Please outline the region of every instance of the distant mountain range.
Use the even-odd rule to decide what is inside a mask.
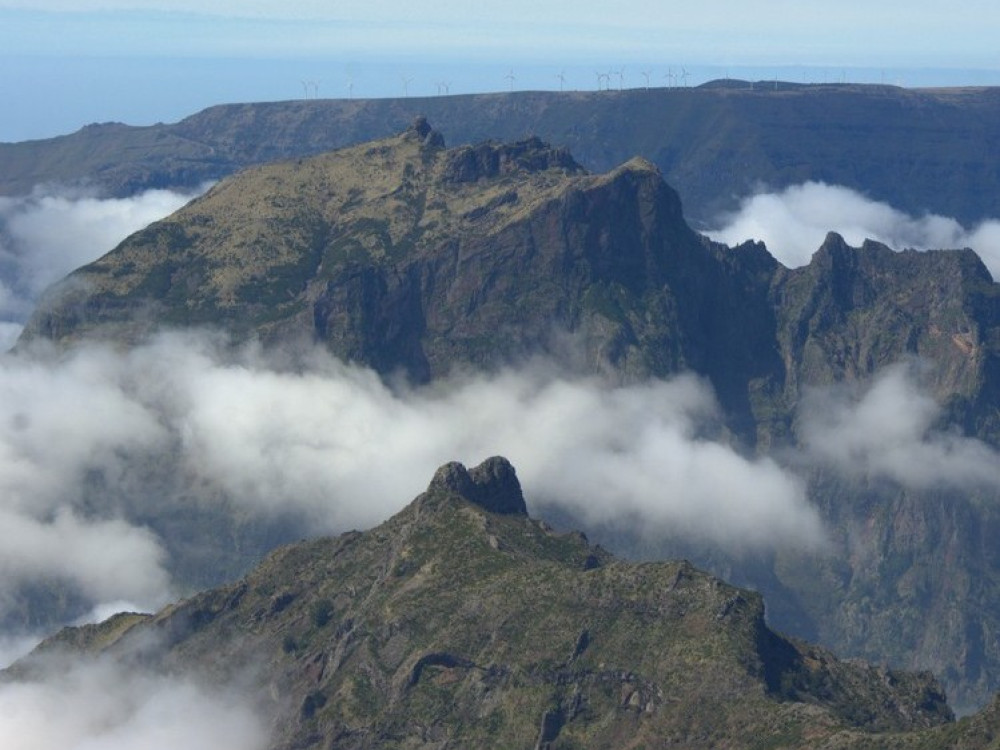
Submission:
[[[639,157],[605,174],[589,174],[565,151],[536,140],[446,148],[441,134],[420,119],[400,135],[311,158],[249,169],[221,183],[180,211],[136,234],[47,293],[20,342],[105,340],[131,345],[166,327],[221,327],[239,340],[258,338],[270,346],[320,343],[338,356],[373,368],[388,379],[403,372],[414,382],[429,382],[455,368],[494,369],[542,352],[559,358],[568,333],[574,367],[622,383],[692,371],[711,383],[724,411],[722,430],[740,450],[784,462],[811,450],[839,460],[823,437],[847,432],[830,416],[818,431],[801,422],[800,405],[821,387],[866,387],[893,368],[912,364],[926,390],[942,408],[933,426],[945,430],[941,453],[954,456],[968,442],[989,465],[1000,442],[1000,290],[971,250],[897,253],[873,242],[857,249],[831,234],[806,268],[786,270],[758,243],[728,249],[693,232],[682,215],[680,201],[652,163]],[[936,671],[960,707],[980,706],[1000,687],[1000,569],[992,541],[1000,524],[1000,487],[988,476],[955,483],[910,483],[905,475],[867,472],[855,445],[897,413],[890,410],[845,437],[846,468],[812,462],[800,469],[831,533],[833,550],[772,552],[748,556],[697,543],[677,533],[654,545],[614,528],[592,527],[587,531],[631,557],[685,555],[765,594],[773,627],[832,646],[841,653]],[[157,529],[155,513],[144,520]]]
[[[436,124],[450,144],[476,143],[486,139],[509,141],[535,136],[568,149],[591,171],[606,171],[638,155],[654,163],[682,197],[689,220],[698,227],[711,223],[720,211],[733,209],[739,199],[763,187],[774,189],[813,180],[843,185],[918,216],[931,211],[970,224],[1000,215],[1000,171],[995,158],[1000,137],[1000,89],[910,89],[869,85],[755,85],[740,81],[718,81],[695,88],[560,93],[544,92],[373,100],[316,100],[215,106],[175,124],[134,127],[113,123],[89,126],[69,136],[0,146],[0,195],[24,194],[43,184],[88,185],[115,196],[128,195],[147,188],[193,186],[255,164],[306,156],[398,133],[420,114]]]

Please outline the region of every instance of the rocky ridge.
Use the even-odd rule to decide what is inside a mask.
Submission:
[[[853,747],[918,740],[937,730],[965,738],[965,725],[956,725],[933,678],[836,660],[828,651],[782,637],[765,626],[761,596],[727,585],[684,562],[622,563],[578,533],[558,534],[528,516],[514,468],[497,456],[470,470],[455,462],[439,469],[425,492],[397,515],[370,531],[298,543],[277,550],[243,580],[192,597],[151,616],[120,615],[100,625],[64,630],[5,673],[3,679],[42,680],[63,654],[116,659],[123,667],[192,675],[224,687],[253,666],[253,699],[271,722],[271,748],[466,747],[604,748],[679,743],[689,747]],[[976,727],[995,725],[986,714]]]

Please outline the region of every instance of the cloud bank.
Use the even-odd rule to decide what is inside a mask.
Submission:
[[[850,245],[859,246],[866,239],[873,239],[896,249],[952,249],[970,247],[978,253],[995,279],[1000,279],[1000,220],[989,220],[968,231],[954,219],[932,214],[921,217],[913,217],[886,204],[872,200],[848,188],[817,182],[807,182],[776,193],[763,193],[744,199],[738,212],[720,217],[717,222],[719,228],[706,233],[714,239],[732,246],[749,239],[762,240],[778,260],[790,268],[806,265],[829,231],[839,232]]]
[[[217,338],[189,333],[163,335],[128,352],[90,345],[62,355],[0,359],[0,565],[5,566],[0,584],[63,577],[109,612],[126,606],[114,597],[151,601],[171,592],[158,538],[134,519],[191,491],[218,491],[231,500],[233,513],[265,516],[291,510],[312,522],[315,533],[374,525],[424,489],[437,465],[454,458],[472,464],[499,452],[516,465],[532,512],[554,507],[591,523],[606,524],[644,535],[678,535],[738,552],[786,545],[824,547],[824,529],[794,471],[769,459],[747,459],[713,436],[719,410],[709,386],[692,376],[619,387],[562,373],[544,361],[495,374],[450,378],[424,389],[392,389],[371,372],[315,351],[293,365],[251,347],[234,354]],[[262,748],[265,729],[245,702],[188,679],[125,671],[108,662],[80,661],[59,670],[60,677],[0,685],[0,745],[44,750],[66,747],[111,750],[130,748]],[[797,423],[803,446],[798,469],[824,465],[849,476],[882,477],[914,489],[1000,487],[1000,457],[991,447],[938,428],[940,408],[921,387],[919,365],[907,362],[885,370],[865,387],[813,390],[802,402]],[[176,494],[146,495],[143,481],[152,466],[177,479]],[[12,660],[32,644],[31,638],[0,638],[0,660]],[[100,494],[88,495],[85,485],[99,475]]]
[[[4,669],[22,657],[28,654],[42,639],[41,637],[24,635],[20,636],[11,636],[0,633],[0,669]]]
[[[56,581],[68,587],[91,608],[124,599],[148,610],[174,596],[166,540],[158,536],[158,519],[187,515],[192,497],[209,498],[239,518],[297,518],[317,534],[369,527],[385,519],[422,491],[439,465],[457,459],[471,465],[497,453],[514,461],[532,508],[557,507],[590,521],[623,524],[647,534],[684,535],[736,550],[823,544],[823,527],[798,478],[767,459],[747,459],[720,441],[704,437],[720,417],[710,387],[691,376],[613,389],[595,380],[564,377],[544,362],[497,374],[454,378],[420,390],[391,389],[369,370],[346,365],[318,350],[292,368],[251,348],[234,355],[209,336],[175,333],[126,352],[90,345],[62,355],[14,356],[0,360],[0,605],[35,581]]]
[[[81,660],[60,666],[45,678],[0,685],[0,747],[24,750],[177,750],[263,750],[267,745],[268,733],[261,719],[246,702],[234,695],[207,688],[190,679],[157,675],[124,668],[107,660],[93,661]]]
[[[130,198],[104,199],[67,190],[37,191],[30,196],[0,197],[0,348],[9,348],[42,291],[51,284],[78,267],[96,259],[113,248],[128,235],[177,210],[192,198],[194,194],[162,190],[151,190]]]
[[[202,497],[240,518],[294,518],[317,534],[369,527],[389,517],[424,489],[437,466],[454,459],[471,465],[498,453],[515,463],[533,513],[554,509],[587,523],[614,526],[648,537],[677,537],[739,552],[785,547],[824,548],[824,524],[807,497],[801,473],[812,466],[832,467],[846,476],[878,476],[915,488],[1000,486],[999,455],[983,443],[939,429],[940,408],[920,386],[916,366],[902,365],[884,371],[867,389],[818,389],[807,394],[797,415],[802,454],[785,466],[769,458],[746,458],[719,437],[720,410],[708,385],[692,375],[613,388],[595,379],[568,376],[541,361],[495,374],[453,377],[421,389],[392,388],[367,369],[342,363],[319,349],[293,364],[251,347],[234,353],[212,336],[175,332],[125,352],[92,345],[58,356],[10,357],[0,362],[0,600],[36,580],[60,580],[105,615],[122,599],[149,610],[175,594],[158,520],[186,513],[192,497]]]
[[[835,468],[845,475],[889,479],[911,489],[955,488],[969,490],[981,487],[1000,489],[1000,453],[982,442],[939,427],[942,408],[920,385],[918,364],[910,362],[888,367],[863,389],[845,387],[810,391],[800,407],[799,433],[810,461]]]
[[[641,526],[663,532],[688,533],[713,542],[752,547],[794,542],[816,543],[821,536],[819,521],[805,501],[800,484],[769,461],[748,461],[721,443],[695,438],[701,426],[720,416],[708,386],[691,377],[609,390],[594,380],[560,378],[544,365],[488,376],[454,379],[425,390],[400,392],[389,389],[371,371],[346,366],[318,352],[306,372],[282,372],[257,359],[223,366],[208,351],[177,347],[177,340],[162,339],[156,347],[135,356],[171,357],[177,377],[168,396],[154,395],[149,403],[182,426],[186,469],[207,482],[219,484],[226,493],[264,511],[297,506],[327,529],[370,525],[386,517],[423,489],[437,465],[456,458],[472,465],[488,455],[503,454],[515,464],[530,497],[603,521],[625,516],[643,519]]]

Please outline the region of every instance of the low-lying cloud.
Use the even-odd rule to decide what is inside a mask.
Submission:
[[[42,639],[40,636],[32,635],[6,635],[0,632],[0,669],[4,669],[9,666],[22,657],[28,654]]]
[[[456,377],[419,390],[391,389],[370,370],[345,364],[320,351],[292,370],[250,348],[235,356],[208,336],[174,333],[125,352],[92,344],[62,355],[8,357],[0,362],[0,600],[34,580],[60,580],[93,605],[123,599],[149,609],[173,593],[156,518],[177,513],[192,496],[224,498],[232,512],[259,518],[296,516],[318,533],[368,527],[385,519],[424,489],[437,466],[455,458],[471,465],[495,453],[514,461],[532,508],[555,506],[590,521],[623,524],[647,534],[684,535],[734,550],[823,544],[821,520],[804,496],[804,483],[769,459],[746,459],[723,442],[704,437],[706,425],[718,424],[719,412],[709,386],[692,376],[614,388],[592,379],[563,377],[543,362],[493,375]]]
[[[267,728],[248,701],[236,695],[202,685],[190,678],[160,675],[125,668],[109,660],[81,660],[62,664],[44,677],[0,685],[0,747],[24,750],[168,750],[263,750],[268,744]]]
[[[839,232],[850,245],[859,246],[867,239],[879,241],[895,249],[955,249],[969,247],[977,252],[995,279],[1000,278],[1000,220],[988,220],[969,230],[954,219],[932,214],[914,217],[845,187],[810,181],[772,193],[761,193],[745,199],[737,212],[721,217],[716,221],[718,228],[707,232],[713,239],[733,246],[749,239],[763,241],[773,256],[789,268],[806,265],[829,231]]]
[[[112,249],[128,235],[173,212],[190,200],[194,193],[165,190],[152,190],[127,198],[105,199],[68,190],[38,190],[29,196],[0,197],[0,349],[9,348],[42,291],[74,269],[94,260]]]
[[[109,613],[120,599],[151,609],[176,593],[163,518],[185,517],[193,498],[204,498],[242,519],[295,518],[318,534],[372,526],[397,511],[424,489],[437,466],[454,459],[473,466],[488,455],[505,455],[515,464],[533,513],[556,510],[590,524],[617,527],[642,536],[684,538],[738,553],[785,547],[824,549],[826,532],[799,473],[819,464],[849,476],[879,476],[912,488],[1000,486],[997,452],[980,442],[937,428],[941,410],[920,386],[916,368],[905,364],[885,371],[866,389],[833,388],[808,393],[799,411],[800,461],[743,457],[720,437],[720,411],[709,385],[693,376],[614,387],[593,378],[572,377],[543,361],[489,375],[459,375],[422,388],[389,387],[371,370],[343,363],[320,349],[290,364],[252,347],[235,352],[213,336],[175,332],[126,351],[90,344],[62,354],[18,355],[0,360],[0,601],[38,580],[63,582],[96,611]]]
[[[178,374],[171,387],[176,390],[156,407],[183,425],[185,469],[205,481],[220,484],[228,494],[265,511],[298,506],[328,529],[372,525],[421,491],[437,466],[452,458],[474,463],[493,453],[512,459],[534,503],[552,503],[600,521],[624,517],[642,518],[640,526],[661,532],[686,533],[732,546],[769,546],[798,542],[814,545],[821,535],[818,520],[804,499],[801,485],[770,461],[748,461],[723,444],[695,437],[703,424],[718,420],[718,410],[708,385],[691,377],[612,389],[593,380],[560,378],[544,364],[494,375],[452,379],[427,390],[400,392],[388,388],[369,370],[344,365],[319,353],[307,372],[281,372],[259,361],[222,365],[207,352],[175,347],[178,342],[160,339]]]
[[[842,387],[811,391],[804,399],[800,410],[799,433],[810,461],[833,467],[847,475],[888,479],[913,489],[953,488],[970,489],[981,487],[1000,489],[1000,453],[983,442],[940,427],[941,406],[921,387],[918,363],[908,362],[886,368],[865,388]]]

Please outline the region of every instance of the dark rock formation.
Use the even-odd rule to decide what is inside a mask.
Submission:
[[[444,492],[456,494],[492,513],[503,514],[528,515],[520,484],[513,466],[504,457],[492,457],[473,469],[467,470],[461,463],[453,462],[445,465],[438,469],[428,488],[427,493],[432,494]]]

